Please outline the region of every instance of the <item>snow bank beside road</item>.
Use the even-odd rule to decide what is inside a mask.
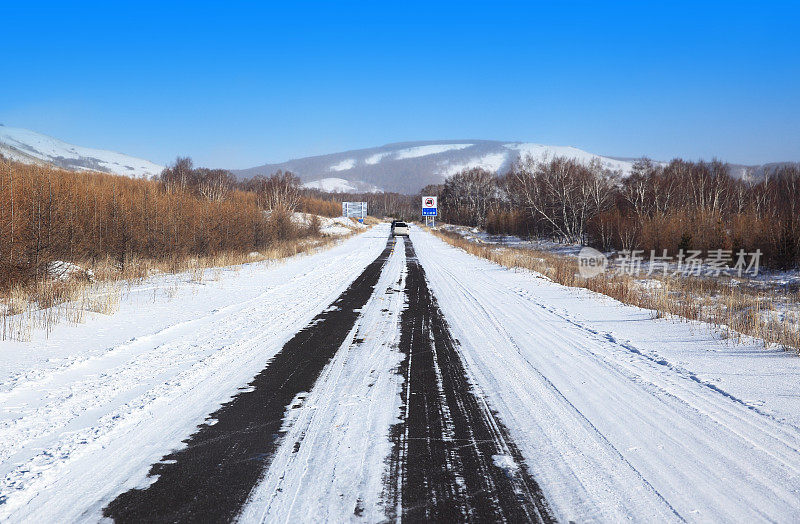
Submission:
[[[297,224],[302,226],[306,226],[310,224],[313,217],[315,217],[319,220],[320,228],[320,233],[327,236],[344,236],[360,230],[366,230],[367,226],[352,219],[347,217],[328,217],[312,215],[306,213],[294,212],[291,219]]]

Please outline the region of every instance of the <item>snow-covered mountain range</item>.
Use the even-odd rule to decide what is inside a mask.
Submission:
[[[480,140],[448,140],[444,141],[410,142],[398,143],[372,148],[298,159],[276,164],[270,164],[233,172],[240,178],[249,178],[258,174],[267,175],[280,169],[290,171],[301,177],[307,187],[315,187],[329,191],[352,191],[351,186],[363,191],[385,190],[406,193],[415,193],[428,184],[440,183],[448,176],[467,168],[480,167],[495,173],[504,173],[521,157],[529,155],[538,160],[556,157],[568,157],[587,163],[596,159],[605,167],[625,174],[630,172],[633,160],[596,155],[573,147],[544,145],[529,143]]]
[[[72,145],[52,137],[24,129],[9,127],[0,124],[0,155],[19,162],[38,164],[50,164],[71,170],[91,170],[135,177],[148,177],[160,174],[164,167],[152,162],[115,152]]]
[[[395,143],[377,147],[302,158],[232,172],[243,180],[259,174],[268,176],[278,170],[291,171],[300,177],[305,187],[330,192],[376,192],[387,191],[414,194],[427,185],[441,183],[448,176],[467,168],[480,167],[502,175],[519,159],[529,155],[538,160],[565,157],[588,163],[597,159],[604,167],[625,175],[630,173],[634,159],[599,155],[569,146],[557,146],[520,142],[510,142],[483,140],[445,140]],[[0,155],[20,162],[49,164],[73,170],[93,170],[135,177],[151,177],[160,173],[164,167],[152,162],[115,152],[78,146],[29,130],[0,125]],[[731,173],[737,177],[756,180],[762,177],[766,170],[777,167],[784,163],[772,163],[752,166],[731,165]]]

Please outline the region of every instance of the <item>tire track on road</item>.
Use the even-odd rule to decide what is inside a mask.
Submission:
[[[555,520],[539,486],[530,474],[517,447],[510,439],[507,431],[481,398],[475,394],[457,347],[436,301],[428,287],[424,271],[418,261],[411,241],[407,238],[405,245],[408,271],[406,281],[407,309],[402,313],[400,349],[406,356],[399,371],[407,380],[402,396],[402,422],[393,428],[394,449],[389,461],[386,496],[387,516],[394,520],[425,521],[508,521],[551,522]]]
[[[362,309],[362,313],[344,344],[325,368],[306,397],[298,401],[285,419],[285,435],[262,479],[252,492],[236,521],[249,523],[264,522],[344,522],[357,519],[367,522],[380,522],[385,516],[383,493],[386,457],[391,453],[392,445],[388,438],[389,430],[396,421],[400,405],[399,391],[404,380],[394,372],[403,358],[397,348],[400,337],[400,316],[405,305],[404,284],[406,266],[402,240],[398,238],[394,251],[385,265],[374,294]]]
[[[159,477],[147,488],[130,490],[120,495],[104,509],[104,515],[120,522],[183,522],[187,521],[226,522],[234,519],[269,463],[281,439],[281,427],[286,410],[300,393],[310,391],[325,366],[332,358],[353,328],[362,308],[372,294],[395,242],[390,238],[384,250],[330,307],[320,314],[305,328],[296,334],[243,391],[209,417],[210,422],[204,424],[186,441],[186,447],[166,456],[151,468],[150,475]]]

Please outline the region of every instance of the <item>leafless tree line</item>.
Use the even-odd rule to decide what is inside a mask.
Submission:
[[[506,175],[499,177],[480,169],[470,169],[449,177],[442,185],[429,187],[422,191],[440,196],[440,211],[444,220],[465,225],[484,227],[491,232],[551,238],[562,242],[588,244],[604,249],[678,250],[683,249],[761,249],[765,254],[765,262],[776,267],[791,267],[800,264],[800,168],[791,165],[772,170],[762,179],[751,181],[733,178],[728,165],[721,162],[690,162],[678,159],[665,164],[643,159],[635,163],[631,175],[625,176],[605,169],[598,163],[586,164],[562,157],[538,162],[529,157],[522,160]]]
[[[278,173],[243,183],[237,181],[228,171],[193,167],[189,158],[179,158],[155,180],[140,180],[106,174],[69,171],[41,166],[19,164],[0,157],[0,287],[33,281],[43,277],[49,262],[59,260],[91,264],[99,259],[111,259],[123,267],[131,258],[176,259],[183,257],[258,250],[275,242],[309,234],[308,228],[296,228],[289,214],[302,205],[299,179],[290,173]]]

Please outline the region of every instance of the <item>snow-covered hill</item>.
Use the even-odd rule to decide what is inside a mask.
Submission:
[[[529,155],[538,161],[559,156],[573,158],[583,162],[597,160],[607,168],[625,174],[629,173],[633,161],[597,155],[573,147],[544,145],[531,143],[478,140],[453,140],[432,142],[410,142],[391,144],[379,147],[293,160],[279,164],[270,164],[235,172],[239,177],[248,178],[258,174],[269,174],[280,169],[293,171],[309,186],[329,191],[350,191],[349,185],[362,192],[366,186],[380,189],[414,194],[427,184],[440,183],[448,176],[467,168],[480,167],[496,173],[504,173],[520,158]]]
[[[163,166],[141,159],[110,151],[77,146],[62,141],[33,131],[19,128],[7,127],[0,124],[0,154],[13,160],[25,163],[43,163],[74,170],[92,170],[134,177],[148,177],[159,174],[163,170]]]

